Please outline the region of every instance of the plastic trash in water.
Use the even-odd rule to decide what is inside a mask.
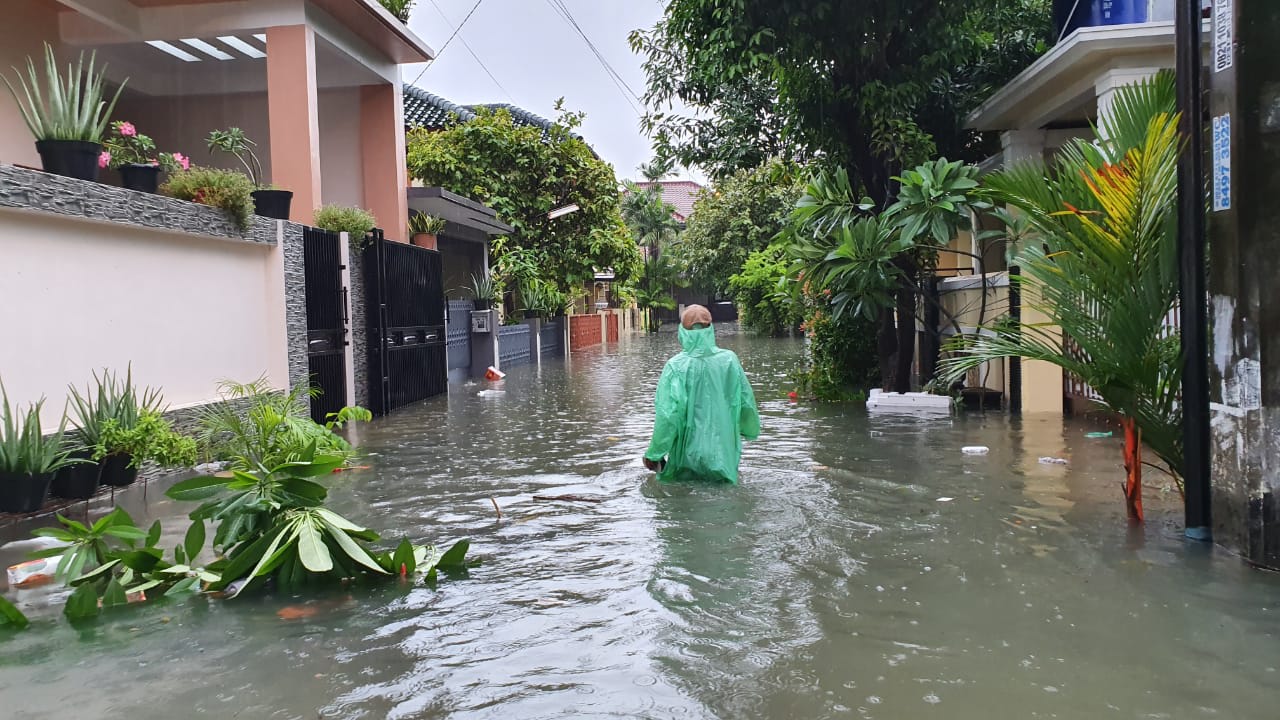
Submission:
[[[1065,465],[1070,464],[1068,460],[1062,458],[1050,457],[1042,457],[1038,459],[1040,464],[1055,465]]]
[[[478,392],[476,396],[483,397],[489,397],[502,396],[506,394],[505,390],[486,389]]]
[[[971,455],[984,455],[989,452],[989,448],[985,446],[966,446],[961,448],[962,454]]]
[[[1113,431],[1106,431],[1104,432],[1089,432],[1085,434],[1086,438],[1094,439],[1109,438],[1113,436]]]
[[[939,497],[936,501],[942,503],[951,502],[955,499],[951,497]]]
[[[504,379],[505,374],[493,366],[489,366],[486,371],[484,376],[486,380],[493,381]]]
[[[55,569],[61,556],[51,558],[37,559],[10,566],[7,570],[7,579],[10,587],[19,588],[27,588],[40,586],[54,581]]]

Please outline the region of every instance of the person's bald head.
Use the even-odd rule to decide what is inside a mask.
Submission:
[[[695,325],[711,326],[712,322],[712,317],[710,311],[704,306],[695,304],[686,307],[681,316],[681,324],[686,329],[693,329]]]

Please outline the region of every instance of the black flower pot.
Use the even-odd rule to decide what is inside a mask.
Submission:
[[[70,499],[87,499],[92,497],[96,492],[99,486],[102,468],[102,463],[91,460],[91,452],[85,451],[73,454],[71,458],[88,461],[83,463],[78,463],[64,467],[55,474],[52,481],[51,492],[54,496]]]
[[[133,484],[137,480],[138,468],[131,466],[132,456],[126,452],[108,456],[103,460],[100,484],[110,486],[121,487]]]
[[[129,164],[119,168],[123,187],[132,190],[153,194],[157,192],[159,181],[160,169],[159,165],[145,164]]]
[[[82,141],[58,140],[42,140],[35,143],[45,172],[90,181],[97,181],[99,173],[99,158],[103,147],[98,143]]]
[[[285,220],[289,219],[291,203],[293,192],[284,190],[258,190],[251,193],[255,204],[255,214],[260,216],[274,219]]]
[[[24,473],[0,472],[0,512],[25,513],[35,512],[43,506],[48,495],[53,473],[37,475]]]
[[[492,306],[492,301],[487,300],[473,299],[473,306],[475,310],[490,310]]]

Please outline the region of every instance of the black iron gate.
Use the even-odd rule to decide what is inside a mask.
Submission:
[[[442,260],[439,252],[383,239],[381,231],[375,230],[364,252],[367,302],[369,314],[368,330],[370,411],[378,415],[384,415],[399,407],[446,392],[447,386],[446,339]]]
[[[342,266],[340,255],[340,236],[336,233],[309,227],[304,230],[304,269],[308,338],[308,370],[312,388],[319,390],[319,394],[312,397],[310,404],[311,418],[322,424],[327,415],[338,411],[345,405],[347,392],[345,358],[349,317],[347,313],[346,288],[342,282]]]

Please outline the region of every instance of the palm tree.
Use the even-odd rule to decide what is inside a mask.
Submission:
[[[1181,385],[1180,340],[1169,320],[1177,302],[1178,284],[1176,242],[1176,172],[1181,145],[1172,74],[1164,73],[1148,81],[1120,90],[1106,126],[1108,138],[1095,143],[1079,140],[1062,151],[1051,169],[1037,162],[998,173],[986,180],[995,200],[1013,207],[1025,217],[1035,236],[1016,253],[1026,304],[1046,314],[1048,324],[996,325],[993,334],[958,339],[951,348],[958,353],[942,362],[943,376],[953,380],[988,360],[1018,356],[1052,363],[1088,383],[1121,419],[1125,434],[1126,501],[1129,517],[1142,521],[1142,445],[1145,440],[1178,483],[1182,459],[1178,397]],[[1069,352],[1055,326],[1080,349]]]

